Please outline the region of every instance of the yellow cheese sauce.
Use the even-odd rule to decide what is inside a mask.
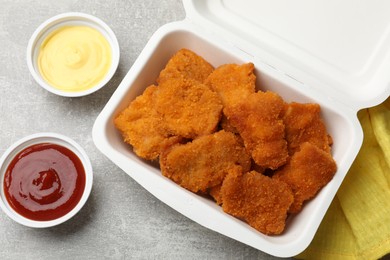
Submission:
[[[53,87],[60,90],[70,92],[77,92],[86,90],[95,86],[104,79],[110,69],[112,57],[111,48],[105,37],[97,30],[87,26],[64,26],[55,30],[48,35],[43,42],[40,48],[38,58],[38,66],[41,76]]]

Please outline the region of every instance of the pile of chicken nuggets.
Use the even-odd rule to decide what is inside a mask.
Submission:
[[[163,175],[185,188],[195,193],[212,197],[225,212],[246,222],[251,226],[264,234],[273,235],[281,234],[285,230],[287,215],[300,212],[305,202],[314,197],[333,177],[337,168],[331,154],[332,140],[321,117],[321,110],[319,104],[309,103],[286,103],[276,92],[257,90],[253,64],[225,64],[215,68],[204,59],[188,49],[180,49],[169,61],[158,77],[155,84],[147,87],[143,93],[131,102],[129,106],[118,114],[114,122],[121,133],[125,142],[131,145],[138,156],[147,160],[158,160]]]

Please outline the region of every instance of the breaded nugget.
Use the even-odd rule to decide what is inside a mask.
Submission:
[[[270,170],[260,166],[256,164],[253,160],[252,158],[251,170],[258,172],[264,175],[267,175],[268,177],[267,173],[268,171],[272,171],[273,173],[273,170]]]
[[[220,128],[226,131],[231,132],[237,134],[238,134],[238,132],[236,128],[232,126],[230,122],[224,114],[222,113],[221,119],[220,122]]]
[[[180,138],[170,136],[168,132],[164,128],[161,116],[159,116],[155,110],[155,104],[157,87],[153,85],[146,88],[143,94],[139,96],[125,109],[115,118],[114,123],[117,129],[119,129],[125,142],[133,146],[134,152],[139,156],[145,159],[152,160],[157,159],[160,153],[161,148],[165,145],[178,142]]]
[[[287,164],[281,169],[276,171],[272,178],[285,182],[290,186],[294,194],[294,201],[289,210],[290,213],[298,213],[301,209],[304,201],[306,201],[314,197],[322,187],[324,187],[333,177],[337,169],[337,166],[330,153],[324,151],[310,143],[306,142],[300,145],[300,150],[293,154]]]
[[[216,133],[200,137],[186,144],[179,144],[165,150],[160,157],[160,167],[163,175],[171,179],[183,187],[191,191],[206,193],[208,189],[219,185],[227,174],[228,170],[239,165],[245,170],[250,170],[250,156],[246,153],[245,149],[239,142],[234,134],[222,130]]]
[[[211,197],[215,200],[218,205],[221,205],[222,203],[221,192],[220,194],[222,184],[220,184],[218,185],[213,187],[209,189],[209,192],[208,192]]]
[[[222,114],[222,104],[217,94],[209,89],[206,85],[200,83],[179,78],[174,78],[176,79],[167,80],[160,84],[158,88],[158,97],[156,103],[156,109],[162,116],[164,123],[171,134],[193,139],[198,136],[208,134],[215,132]]]
[[[328,134],[324,123],[320,114],[321,110],[319,104],[309,103],[305,104],[293,102],[288,104],[284,113],[283,118],[286,130],[286,138],[288,145],[289,154],[291,155],[295,153],[302,143],[309,142],[315,145],[319,148],[327,152],[330,152],[332,141],[331,137]]]
[[[293,200],[293,195],[289,186],[285,183],[265,176],[255,171],[252,171],[244,174],[229,173],[224,180],[221,189],[222,207],[225,212],[245,221],[251,226],[261,232],[268,235],[273,235],[282,233],[284,229],[287,216],[287,212]]]
[[[283,232],[288,214],[300,212],[304,202],[312,198],[332,179],[337,167],[330,153],[330,147],[333,141],[328,133],[320,116],[320,106],[316,104],[285,103],[277,93],[256,91],[254,65],[250,63],[241,65],[233,64],[225,64],[214,70],[213,66],[201,57],[188,49],[180,49],[168,62],[156,81],[159,86],[150,86],[113,120],[115,124],[122,134],[124,141],[132,145],[136,154],[142,158],[150,160],[159,159],[161,174],[194,193],[211,196],[225,212],[245,221],[254,228],[267,235],[275,235]]]
[[[224,109],[225,113],[233,127],[236,128],[243,139],[246,148],[251,154],[256,164],[264,168],[276,169],[286,163],[288,156],[287,143],[285,139],[285,130],[283,121],[281,118],[281,112],[284,106],[284,102],[280,96],[275,93],[266,91],[268,92],[258,92],[250,95],[242,102],[237,105],[230,107]]]
[[[246,99],[250,94],[255,93],[255,85],[256,77],[253,72],[254,68],[253,62],[241,65],[233,64],[226,64],[221,66],[214,70],[206,80],[205,84],[211,87],[211,89],[218,93],[223,103],[224,107],[231,106],[246,100]]]
[[[221,189],[223,181],[222,182],[222,183],[209,189],[209,190],[208,194],[215,200],[218,205],[222,205],[222,200]],[[237,175],[237,174],[241,175],[243,172],[242,167],[238,165],[234,167],[233,167],[228,170],[226,175],[233,174]]]
[[[210,74],[214,69],[212,65],[202,58],[193,52],[187,49],[181,49],[169,60],[165,68],[161,71],[157,81],[159,85],[166,80],[174,78],[182,78],[191,79],[203,83],[204,81]]]

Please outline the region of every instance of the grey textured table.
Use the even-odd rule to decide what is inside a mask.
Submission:
[[[1,0],[0,5],[0,148],[1,155],[12,143],[25,136],[39,132],[54,132],[66,135],[74,139],[87,151],[94,169],[94,183],[91,195],[85,206],[74,218],[59,226],[47,229],[31,229],[15,223],[0,211],[0,259],[90,259],[112,258],[116,259],[131,258],[154,259],[274,259],[273,257],[243,244],[209,230],[186,218],[161,202],[146,191],[98,151],[92,140],[91,132],[94,121],[141,51],[152,34],[163,24],[184,18],[185,13],[180,0],[153,1],[149,0],[94,1],[90,0],[55,1]],[[114,77],[106,87],[91,95],[80,98],[63,98],[50,93],[37,85],[30,74],[26,64],[26,49],[28,41],[37,26],[47,19],[57,14],[72,11],[84,12],[95,15],[105,21],[117,35],[121,52],[120,64]]]

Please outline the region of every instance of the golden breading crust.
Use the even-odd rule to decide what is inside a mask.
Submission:
[[[156,108],[159,114],[161,114],[165,125],[171,134],[188,138],[195,138],[195,137],[215,132],[222,114],[222,104],[217,94],[209,89],[206,85],[192,81],[177,78],[175,79],[167,80],[160,84],[158,88],[158,97],[156,103]]]
[[[159,159],[161,174],[190,191],[203,195],[212,197],[225,212],[247,222],[250,226],[267,235],[281,234],[285,228],[288,214],[299,212],[306,201],[312,198],[332,179],[337,167],[330,153],[332,140],[321,117],[320,105],[316,104],[285,103],[279,95],[273,92],[256,90],[256,76],[254,72],[254,64],[223,64],[216,69],[204,59],[188,49],[182,49],[172,56],[156,80],[158,85],[151,85],[114,119],[114,124],[120,131],[125,142],[133,146],[133,150],[139,157],[149,160]]]
[[[306,201],[314,197],[322,187],[324,187],[333,177],[336,172],[337,168],[336,164],[331,155],[331,154],[322,150],[313,144],[307,142],[300,145],[300,150],[292,155],[290,161],[281,169],[276,171],[272,178],[287,183],[291,188],[294,194],[294,201],[289,210],[290,213],[298,213],[301,209],[304,201]]]
[[[221,205],[222,203],[221,190],[222,184],[220,184],[218,185],[213,187],[209,189],[208,193],[215,201],[218,205]]]
[[[217,204],[221,206],[222,204],[222,200],[221,189],[223,181],[219,185],[212,187],[209,189],[208,194],[215,200]],[[230,168],[227,172],[226,176],[230,174],[242,174],[243,172],[243,170],[241,166],[237,165],[237,166]]]
[[[293,200],[293,195],[291,190],[286,183],[267,177],[255,171],[253,171],[243,174],[234,172],[227,175],[221,187],[222,207],[225,212],[245,221],[251,226],[261,232],[268,235],[274,235],[282,233],[284,229],[287,216],[287,212]]]
[[[193,52],[187,49],[181,49],[169,60],[165,68],[161,71],[156,83],[160,84],[167,80],[174,78],[182,78],[191,79],[203,83],[204,81],[210,74],[214,69],[212,65],[202,58]]]
[[[219,185],[227,174],[228,170],[239,165],[245,170],[250,170],[250,158],[234,134],[222,130],[216,133],[200,137],[189,143],[175,145],[163,151],[160,157],[160,167],[163,175],[171,179],[183,187],[191,191],[206,193],[208,189]]]
[[[286,130],[286,138],[288,145],[289,154],[292,155],[297,151],[302,143],[309,142],[315,145],[319,148],[330,153],[332,141],[328,134],[324,123],[320,116],[321,109],[319,105],[314,103],[305,104],[293,102],[286,105],[286,109],[284,113],[283,118]]]
[[[166,130],[162,121],[162,117],[158,115],[155,109],[156,94],[158,87],[153,85],[146,88],[143,94],[139,96],[125,109],[115,118],[114,123],[116,127],[121,132],[125,142],[133,146],[134,152],[139,156],[145,159],[152,160],[157,159],[163,146],[179,142],[181,138],[172,136]]]
[[[213,90],[218,93],[223,103],[224,107],[233,106],[236,104],[246,100],[246,99],[250,94],[255,93],[255,85],[256,77],[254,74],[254,65],[251,63],[241,65],[233,64],[226,64],[221,66],[214,70],[206,80],[205,83],[207,85]]]
[[[230,122],[224,114],[223,113],[219,124],[220,125],[219,127],[224,130],[230,132],[237,134],[238,134],[237,128],[236,130],[233,126],[232,126]]]
[[[286,163],[288,156],[287,143],[285,139],[285,130],[283,121],[281,118],[281,113],[284,106],[284,102],[280,96],[275,93],[267,91],[268,92],[259,92],[249,95],[243,102],[231,107],[225,108],[225,113],[232,126],[236,128],[243,139],[246,148],[251,154],[256,164],[264,168],[276,169]]]

